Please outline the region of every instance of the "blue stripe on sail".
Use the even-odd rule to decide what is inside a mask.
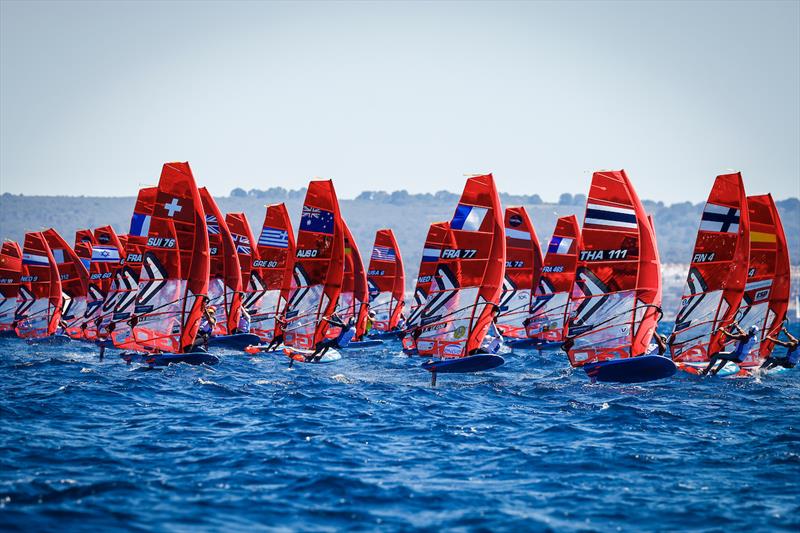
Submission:
[[[586,212],[586,219],[592,219],[613,221],[636,224],[637,220],[635,214],[624,213],[593,209],[589,208]]]

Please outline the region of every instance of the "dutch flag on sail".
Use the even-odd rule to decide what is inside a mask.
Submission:
[[[133,236],[145,237],[148,236],[151,216],[138,213],[134,213],[132,217],[129,234]]]
[[[622,207],[615,207],[599,204],[587,203],[586,216],[585,215],[584,225],[589,225],[633,229],[637,229],[637,220],[634,208]]]
[[[450,225],[452,229],[467,231],[478,231],[489,209],[487,208],[459,204]]]
[[[569,250],[573,241],[574,240],[570,238],[553,236],[548,246],[547,253],[556,254],[566,254]]]
[[[92,246],[92,262],[107,262],[118,263],[121,258],[118,249],[113,246]]]
[[[372,252],[372,259],[388,261],[394,261],[396,258],[395,252],[392,248],[383,246],[375,246]]]
[[[739,227],[740,213],[739,209],[719,205],[708,202],[705,206],[701,219],[700,230],[704,231],[734,233],[738,233]]]
[[[27,265],[42,266],[47,266],[49,263],[48,257],[46,255],[42,255],[27,253],[23,253],[23,264]]]
[[[425,262],[434,262],[439,260],[440,250],[435,248],[423,248],[422,261]]]
[[[288,248],[288,232],[280,229],[264,226],[258,241],[258,244],[264,246],[270,246],[280,248]]]

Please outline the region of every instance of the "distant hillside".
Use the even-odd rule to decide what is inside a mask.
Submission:
[[[430,222],[451,219],[458,195],[444,191],[433,194],[412,195],[404,191],[366,191],[354,199],[340,201],[342,212],[353,232],[362,255],[368,260],[375,231],[386,226],[394,230],[405,261],[410,285],[419,263],[423,241]],[[127,232],[135,198],[25,196],[5,194],[0,197],[0,237],[22,241],[25,232],[44,227],[54,227],[71,242],[77,229],[111,224],[119,234]],[[654,217],[661,258],[664,263],[683,264],[688,263],[703,204],[680,203],[667,206],[660,202],[645,201],[645,207]],[[257,236],[264,215],[264,206],[270,203],[285,202],[295,224],[299,222],[300,210],[305,190],[288,191],[279,187],[264,191],[235,189],[230,196],[216,198],[222,212],[244,211]],[[582,219],[585,200],[585,195],[563,194],[558,203],[545,203],[537,196],[516,196],[503,194],[501,198],[504,205],[524,205],[529,212],[541,244],[545,248],[558,217],[573,214]],[[778,205],[789,242],[792,264],[800,265],[800,199],[779,200]],[[675,290],[680,291],[680,286],[665,292],[665,309],[677,304]]]

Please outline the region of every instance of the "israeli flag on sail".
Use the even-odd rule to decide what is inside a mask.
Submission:
[[[138,213],[134,213],[132,217],[129,234],[133,236],[145,237],[148,236],[151,216]]]
[[[264,246],[270,246],[280,248],[288,248],[288,232],[280,229],[264,226],[258,241],[258,244]]]
[[[489,209],[487,208],[459,204],[450,225],[452,229],[467,231],[478,231]]]
[[[708,202],[705,206],[701,219],[700,230],[705,231],[733,233],[738,233],[739,228],[740,212],[738,209],[719,205]]]
[[[588,203],[584,223],[585,224],[631,229],[637,229],[637,220],[634,208],[622,207],[615,207],[597,204]]]
[[[116,263],[120,262],[121,257],[117,248],[113,246],[92,246],[92,262],[107,262]]]
[[[435,248],[423,248],[422,261],[425,262],[434,262],[439,260],[440,250]]]
[[[49,263],[48,257],[44,255],[40,255],[28,253],[23,253],[23,264],[27,265],[42,266],[47,266]]]
[[[547,253],[558,254],[567,254],[573,241],[573,239],[569,238],[553,236],[549,244],[548,248]]]

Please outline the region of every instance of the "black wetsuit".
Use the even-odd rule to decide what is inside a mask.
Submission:
[[[796,343],[792,348],[787,348],[786,352],[783,357],[770,356],[761,364],[761,369],[768,370],[780,366],[789,369],[795,368],[800,358],[800,343]]]

